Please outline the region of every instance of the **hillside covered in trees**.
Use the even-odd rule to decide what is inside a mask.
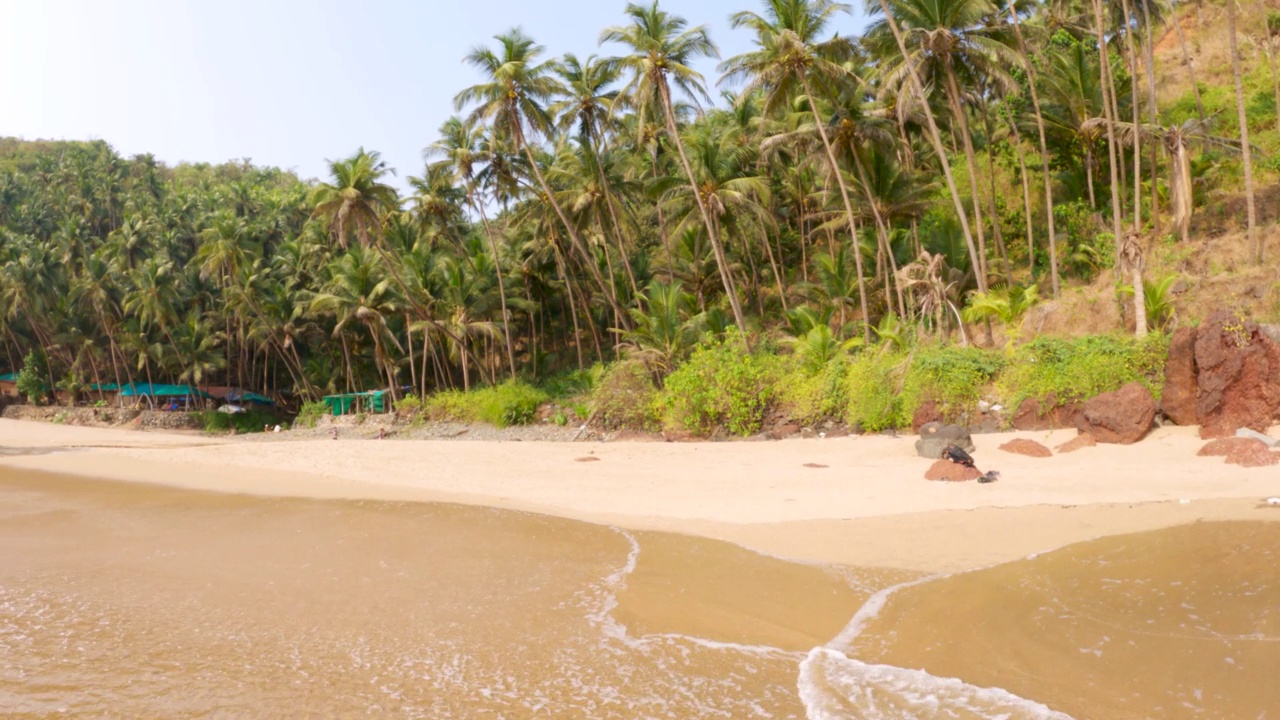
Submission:
[[[1216,301],[1229,300],[1213,283],[1239,272],[1258,310],[1280,317],[1275,271],[1280,135],[1280,13],[1270,0],[1233,4],[1126,0],[1003,4],[982,0],[871,0],[871,25],[860,38],[832,34],[831,20],[850,8],[827,0],[769,0],[732,16],[734,30],[756,38],[753,51],[721,60],[722,77],[701,77],[689,64],[719,51],[706,30],[662,5],[632,4],[600,36],[600,57],[559,56],[514,28],[464,58],[485,80],[457,90],[456,116],[424,140],[424,161],[402,196],[373,149],[331,162],[330,177],[314,182],[244,163],[168,167],[147,154],[122,159],[107,143],[0,140],[0,361],[13,371],[33,363],[51,385],[74,391],[94,383],[173,382],[251,387],[296,402],[335,392],[406,386],[417,395],[519,379],[532,384],[622,357],[635,359],[654,379],[668,375],[704,342],[801,357],[813,377],[859,348],[1012,344],[1036,307],[1055,329],[1141,335],[1196,318],[1194,302],[1179,311],[1179,293],[1202,284]]]

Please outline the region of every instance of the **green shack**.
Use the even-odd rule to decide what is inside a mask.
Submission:
[[[323,401],[332,415],[336,416],[366,412],[381,413],[389,412],[390,406],[388,398],[389,393],[385,389],[365,392],[333,395],[324,397]]]

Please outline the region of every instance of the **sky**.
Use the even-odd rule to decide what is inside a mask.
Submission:
[[[167,164],[251,159],[253,163],[291,169],[305,179],[327,177],[327,160],[348,157],[361,147],[378,151],[398,173],[397,186],[422,170],[421,149],[437,139],[437,129],[454,111],[453,96],[480,79],[461,59],[477,45],[495,46],[491,37],[518,25],[546,48],[548,58],[566,53],[612,55],[621,50],[596,45],[602,28],[625,23],[625,0],[467,0],[362,0],[0,0],[0,135],[30,139],[105,140],[126,156],[148,151]],[[665,0],[662,8],[708,27],[724,58],[749,50],[752,38],[746,30],[729,30],[728,15],[743,9],[760,11],[760,0]],[[857,16],[842,16],[834,29],[851,34],[864,25],[860,2],[855,4]],[[712,85],[718,80],[715,60],[696,65]]]

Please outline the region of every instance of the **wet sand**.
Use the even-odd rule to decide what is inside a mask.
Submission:
[[[991,485],[931,483],[921,479],[930,462],[915,455],[912,438],[875,436],[751,443],[557,443],[340,440],[275,438],[254,440],[69,427],[0,420],[0,445],[12,448],[64,449],[50,454],[0,457],[0,464],[16,468],[265,496],[452,502],[528,511],[634,529],[668,531],[722,539],[778,557],[812,562],[933,572],[973,569],[1099,537],[1212,520],[1280,520],[1280,507],[1265,506],[1261,499],[1280,494],[1280,477],[1271,469],[1245,469],[1195,455],[1203,445],[1193,428],[1162,428],[1137,446],[1099,446],[1045,459],[1006,454],[996,447],[1017,436],[1053,447],[1075,436],[1073,431],[976,435],[979,467],[1001,470],[1002,480]]]

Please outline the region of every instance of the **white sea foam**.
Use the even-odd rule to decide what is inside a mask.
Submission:
[[[855,614],[839,635],[823,647],[813,649],[801,663],[797,683],[799,694],[809,720],[929,720],[933,718],[988,720],[1073,720],[1069,716],[999,688],[984,688],[968,684],[958,679],[936,677],[926,672],[884,665],[873,665],[849,657],[845,654],[871,621],[881,613],[891,597],[899,591],[940,579],[946,575],[931,575],[886,588],[872,595]]]

